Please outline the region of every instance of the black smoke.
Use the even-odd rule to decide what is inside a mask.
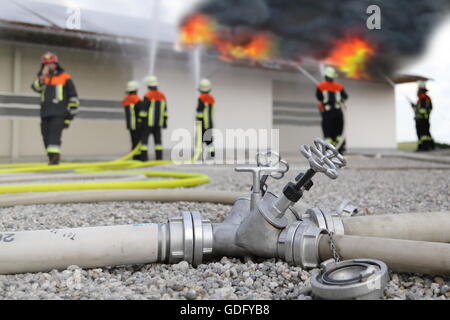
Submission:
[[[267,31],[273,33],[279,40],[279,54],[282,59],[297,60],[305,56],[323,59],[330,53],[336,40],[344,39],[347,35],[357,35],[366,39],[376,48],[377,54],[369,67],[373,75],[381,72],[389,74],[400,66],[403,62],[408,61],[420,55],[424,50],[432,32],[436,27],[450,12],[450,0],[206,0],[196,8],[196,12],[204,13],[212,17],[222,26],[230,29],[237,33],[241,31]],[[378,5],[381,9],[381,30],[368,30],[367,25],[367,8],[372,5]]]

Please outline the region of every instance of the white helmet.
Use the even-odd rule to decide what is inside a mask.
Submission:
[[[326,66],[324,73],[326,77],[331,78],[333,79],[338,78],[338,74],[335,69],[335,68],[328,66],[327,68]]]
[[[158,80],[156,76],[150,76],[146,78],[146,82],[148,87],[157,87],[159,85]]]
[[[427,82],[423,80],[419,80],[418,83],[419,90],[420,89],[427,89]]]
[[[131,81],[127,83],[127,87],[126,91],[129,92],[133,92],[138,91],[139,87],[139,83],[136,81]]]
[[[200,86],[200,91],[203,92],[207,92],[211,91],[212,87],[211,81],[207,79],[203,79],[202,81],[201,79]]]

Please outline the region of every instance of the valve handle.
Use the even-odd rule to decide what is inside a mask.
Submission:
[[[339,175],[338,169],[345,167],[347,163],[345,159],[337,150],[332,144],[326,142],[318,138],[314,140],[314,146],[303,145],[300,147],[300,151],[304,157],[308,160],[312,170],[317,173],[323,173],[331,179],[337,179]]]
[[[256,160],[258,167],[281,167],[280,170],[275,171],[270,174],[271,175],[266,176],[264,180],[267,180],[267,177],[269,176],[277,180],[283,179],[285,175],[290,169],[288,162],[281,158],[280,154],[271,150],[267,152],[259,152],[256,156]],[[274,155],[275,159],[272,159]]]

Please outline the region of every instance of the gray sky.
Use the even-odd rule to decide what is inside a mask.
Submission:
[[[446,23],[440,26],[431,39],[429,48],[425,55],[406,68],[402,72],[426,76],[435,80],[429,83],[430,94],[434,102],[434,110],[431,117],[432,133],[436,140],[440,142],[450,143],[450,59],[448,58],[450,50],[450,20]],[[165,22],[172,23],[177,22],[194,4],[203,0],[87,0],[39,0],[71,6],[75,6],[121,14],[125,12],[130,15],[141,17],[148,17],[154,1],[160,1],[162,8],[161,19]],[[400,85],[397,90],[397,141],[413,141],[417,139],[415,131],[414,115],[410,106],[404,97],[404,93],[416,100],[416,85]]]

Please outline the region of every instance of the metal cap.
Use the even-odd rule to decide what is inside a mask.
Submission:
[[[338,262],[332,259],[326,261],[321,264],[321,271],[314,273],[311,279],[311,285],[313,294],[319,298],[330,300],[349,300],[353,299],[360,300],[374,300],[381,299],[383,295],[384,289],[389,280],[388,268],[384,262],[378,260],[368,259],[357,259]]]

